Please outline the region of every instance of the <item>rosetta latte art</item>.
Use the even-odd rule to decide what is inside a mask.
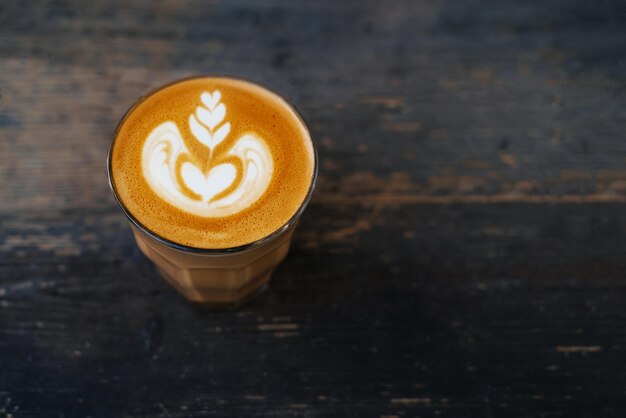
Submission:
[[[228,136],[231,126],[229,122],[223,123],[226,113],[226,107],[221,101],[221,92],[217,90],[211,93],[205,92],[201,94],[201,100],[204,106],[198,106],[195,113],[189,116],[189,126],[194,136],[203,145],[204,155],[194,155],[187,146],[176,124],[171,121],[164,122],[155,128],[149,135],[144,144],[142,152],[142,169],[144,177],[152,189],[163,199],[172,205],[191,214],[204,217],[225,217],[242,211],[254,204],[265,192],[273,176],[273,164],[271,152],[264,140],[254,133],[247,133],[237,139],[228,150],[218,147]]]

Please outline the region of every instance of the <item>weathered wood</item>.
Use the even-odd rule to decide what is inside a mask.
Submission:
[[[622,2],[555,1],[540,3],[483,1],[201,2],[172,0],[156,3],[52,1],[0,1],[0,417],[375,416],[621,417],[626,409],[626,238],[626,9]],[[136,248],[124,216],[116,207],[107,185],[104,163],[114,125],[133,101],[153,87],[179,77],[201,73],[229,73],[264,83],[289,97],[304,114],[318,143],[321,165],[319,188],[299,227],[290,256],[278,269],[268,292],[239,311],[219,313],[197,312],[177,296]]]

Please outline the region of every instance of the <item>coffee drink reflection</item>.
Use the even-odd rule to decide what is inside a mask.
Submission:
[[[171,282],[189,298],[198,302],[235,303],[266,282],[273,269],[285,256],[293,228],[312,190],[316,171],[316,158],[309,132],[295,111],[279,96],[255,84],[231,78],[199,77],[184,80],[164,87],[142,99],[127,114],[118,127],[109,155],[109,176],[116,198],[131,221],[139,246]],[[265,276],[263,283],[253,283]],[[224,264],[225,257],[232,262]]]

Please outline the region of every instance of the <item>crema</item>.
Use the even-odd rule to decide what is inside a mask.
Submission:
[[[279,96],[257,85],[237,79],[217,77],[200,77],[185,80],[166,86],[142,99],[129,111],[118,127],[111,150],[110,162],[111,180],[119,200],[128,212],[145,228],[167,240],[193,248],[216,249],[231,248],[251,243],[267,236],[287,223],[303,204],[313,181],[315,157],[309,132],[294,110]]]

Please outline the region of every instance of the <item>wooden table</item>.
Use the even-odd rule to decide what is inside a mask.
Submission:
[[[371,417],[624,417],[626,410],[626,10],[622,1],[362,1],[175,1],[149,2],[3,1],[0,9],[0,417],[171,417],[338,416]],[[170,288],[136,247],[124,215],[117,209],[106,180],[105,157],[116,122],[137,97],[164,82],[196,73],[241,75],[272,87],[296,103],[312,128],[321,159],[319,186],[297,232],[290,255],[277,271],[269,291],[238,311],[217,313],[195,311]]]

